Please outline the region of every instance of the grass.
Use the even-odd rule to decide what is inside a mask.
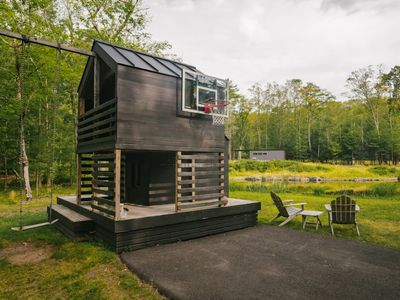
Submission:
[[[75,243],[70,241],[66,238],[53,227],[44,227],[22,232],[16,232],[9,230],[13,226],[18,225],[18,193],[11,191],[7,193],[0,193],[0,250],[24,243],[31,243],[37,248],[50,247],[51,251],[50,257],[36,264],[27,264],[17,265],[10,263],[7,257],[0,259],[0,299],[163,299],[152,286],[143,283],[120,262],[118,256],[103,245],[94,241]],[[40,193],[40,198],[24,204],[25,213],[24,218],[24,224],[30,224],[42,222],[46,220],[45,206],[50,202],[45,196],[47,192],[44,188]],[[73,194],[73,188],[57,187],[55,194]]]
[[[364,242],[382,245],[391,248],[400,249],[400,198],[353,197],[362,209],[357,216],[359,226],[361,233],[361,237],[357,236],[355,230],[352,226],[334,225],[336,236],[348,239],[358,240]],[[271,188],[266,187],[264,191],[251,191],[244,189],[241,190],[237,188],[230,192],[230,197],[244,199],[261,201],[262,210],[259,213],[259,223],[266,224],[277,214],[277,209],[273,204],[268,192]],[[279,194],[283,200],[291,199],[297,202],[307,202],[306,209],[324,211],[324,205],[334,199],[334,195],[316,195],[309,193],[303,193],[293,192],[287,190]],[[330,235],[330,231],[328,227],[327,215],[325,211],[322,217],[324,227],[319,229],[318,233],[326,235]],[[302,230],[301,217],[299,217],[284,226],[291,228]],[[284,220],[284,217],[270,223],[275,226]],[[306,231],[315,232],[314,227],[307,227]]]
[[[361,165],[351,166],[334,165],[317,163],[305,163],[293,161],[260,161],[242,160],[230,162],[231,178],[247,176],[282,176],[285,180],[269,183],[231,181],[230,186],[230,197],[261,201],[262,207],[259,217],[259,223],[266,223],[278,213],[269,195],[271,190],[279,194],[283,200],[290,199],[300,202],[307,202],[306,209],[324,211],[324,204],[328,203],[339,195],[344,194],[350,195],[360,205],[361,210],[357,217],[362,237],[357,236],[355,230],[350,226],[334,225],[337,237],[357,240],[393,248],[400,249],[400,184],[396,182],[354,182],[346,181],[315,183],[290,183],[285,179],[289,176],[337,178],[345,179],[354,178],[392,178],[400,175],[400,168],[392,166],[365,166]],[[321,234],[330,235],[330,231],[327,225],[327,216],[326,211],[323,216],[324,227],[317,232]],[[301,218],[299,217],[285,226],[296,229],[302,229]],[[276,226],[285,219],[281,218],[271,224]],[[315,232],[314,228],[308,226],[307,231]]]
[[[289,183],[284,181],[280,181],[269,183],[258,183],[234,181],[230,183],[230,191],[237,191],[260,192],[265,193],[272,190],[278,193],[292,193],[318,196],[319,195],[331,195],[333,196],[343,194],[354,196],[376,198],[393,198],[395,197],[400,198],[400,185],[396,182],[365,182],[361,183],[357,182],[337,182],[315,183]]]
[[[255,176],[281,176],[286,177],[291,176],[314,177],[343,178],[391,178],[400,176],[400,167],[384,166],[345,165],[339,165],[315,163],[306,163],[294,161],[266,161],[244,160],[238,161],[230,161],[230,174],[232,177]]]

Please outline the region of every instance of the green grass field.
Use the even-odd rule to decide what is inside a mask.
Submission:
[[[269,183],[253,182],[239,182],[234,178],[246,176],[314,176],[330,178],[391,178],[398,176],[400,171],[399,167],[385,166],[346,166],[285,161],[272,161],[268,162],[243,160],[231,162],[231,170],[230,197],[261,201],[262,207],[259,217],[259,223],[266,223],[277,214],[277,209],[272,203],[269,192],[273,191],[277,193],[285,200],[291,199],[300,202],[307,202],[306,209],[324,211],[324,204],[328,203],[341,194],[346,194],[352,197],[362,209],[357,217],[362,237],[357,237],[355,230],[350,226],[343,226],[335,225],[336,235],[343,238],[382,245],[388,247],[400,249],[400,183],[394,182],[351,182],[345,181],[317,183],[289,183],[287,180]],[[326,211],[321,219],[325,226],[317,231],[320,234],[330,235]],[[285,226],[290,228],[301,229],[301,217],[299,217]],[[275,226],[285,219],[281,218],[271,224]],[[307,227],[306,231],[315,232],[315,228]]]
[[[294,161],[266,161],[244,160],[238,161],[230,161],[230,177],[257,176],[295,176],[310,177],[345,178],[391,178],[400,176],[400,167],[388,166],[379,166],[349,165],[348,166],[316,163],[306,163]]]
[[[0,192],[0,299],[163,299],[153,287],[143,283],[120,262],[117,255],[99,243],[93,241],[85,242],[71,242],[54,228],[44,227],[22,232],[10,231],[11,226],[17,226],[19,222],[19,191],[12,191]],[[371,177],[390,177],[397,176],[398,168],[388,167],[374,167],[360,166],[356,167],[290,162],[232,162],[231,174],[230,197],[261,201],[262,207],[259,217],[259,223],[265,224],[277,213],[268,192],[274,190],[284,199],[292,199],[298,202],[307,202],[306,209],[323,210],[323,205],[342,193],[350,194],[362,208],[358,216],[361,237],[357,237],[355,230],[350,226],[335,226],[337,237],[377,244],[400,250],[400,184],[395,182],[371,183],[340,182],[293,184],[286,182],[265,183],[235,182],[234,177],[261,175],[278,175],[319,176],[340,178]],[[42,188],[33,200],[23,205],[24,210],[23,219],[24,225],[47,221],[45,207],[49,204],[49,189]],[[311,226],[305,230],[318,234],[331,235],[327,223],[327,214],[322,215],[323,226],[316,232]],[[54,195],[74,194],[75,188],[56,186]],[[285,226],[302,231],[300,216]],[[281,218],[270,225],[276,226],[285,219]]]

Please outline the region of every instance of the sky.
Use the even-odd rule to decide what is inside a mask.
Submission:
[[[195,66],[204,73],[218,77],[231,79],[239,88],[242,93],[246,94],[251,85],[257,82],[263,84],[274,81],[282,84],[289,79],[298,78],[306,82],[312,82],[330,91],[339,99],[344,97],[346,79],[352,71],[371,65],[383,64],[387,70],[395,65],[400,65],[400,0],[238,0],[145,0],[144,5],[148,10],[151,19],[148,28],[154,40],[165,40],[173,44],[172,52],[181,57],[184,62]]]

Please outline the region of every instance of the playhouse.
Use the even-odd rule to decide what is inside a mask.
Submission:
[[[193,66],[163,58],[153,56],[115,45],[95,40],[92,49],[94,55],[89,57],[78,89],[79,99],[77,137],[77,172],[78,182],[77,195],[58,197],[56,205],[52,207],[52,214],[58,218],[57,227],[66,234],[72,237],[93,231],[96,239],[101,240],[118,252],[224,232],[255,225],[260,203],[246,200],[227,199],[229,189],[228,172],[228,141],[224,132],[224,124],[228,114],[228,81],[203,74]]]

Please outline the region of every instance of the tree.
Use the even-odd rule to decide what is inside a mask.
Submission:
[[[312,83],[307,83],[306,85],[301,87],[299,90],[301,97],[306,108],[307,114],[307,130],[308,150],[311,157],[315,156],[312,147],[312,131],[311,133],[313,119],[319,106],[326,102],[326,101],[334,99],[334,97],[331,93],[327,91],[322,89],[316,85]]]

